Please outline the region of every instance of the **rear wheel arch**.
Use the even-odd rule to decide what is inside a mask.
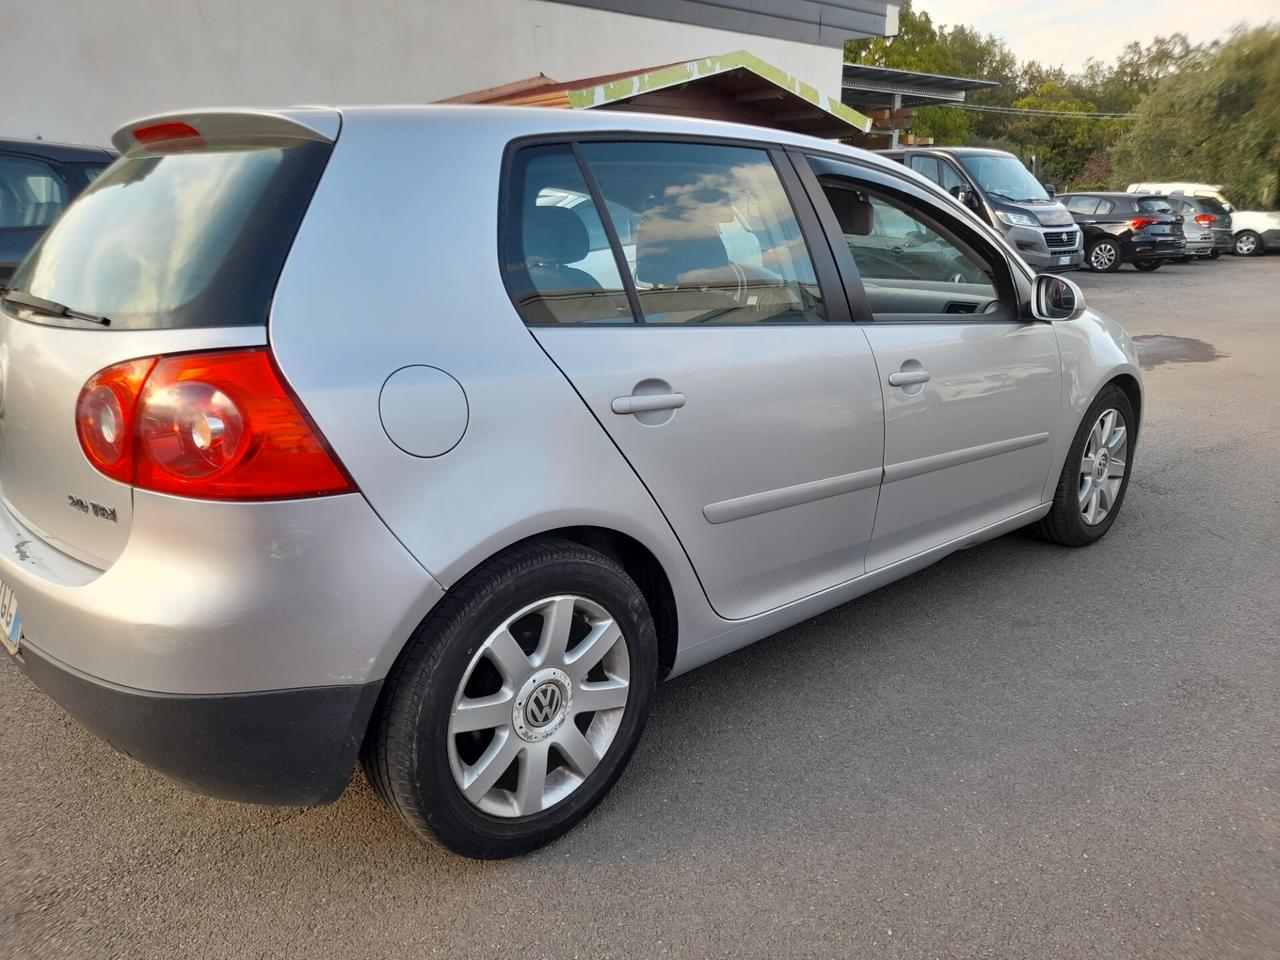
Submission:
[[[449,584],[457,584],[501,555],[522,546],[552,540],[567,540],[597,551],[618,563],[637,585],[645,599],[653,620],[658,643],[658,660],[659,678],[666,677],[675,662],[678,645],[678,623],[675,596],[668,574],[653,552],[636,538],[612,528],[596,525],[574,525],[547,529],[504,544],[477,561],[467,570],[449,580]],[[403,638],[392,662],[398,662],[412,642],[412,635]]]
[[[609,528],[597,526],[573,526],[555,529],[527,538],[524,542],[546,539],[566,539],[599,551],[619,563],[640,589],[646,600],[653,620],[658,642],[659,676],[664,678],[673,667],[678,647],[678,623],[675,596],[667,573],[655,555],[643,543],[628,535]]]

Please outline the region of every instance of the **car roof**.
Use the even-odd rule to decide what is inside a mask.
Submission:
[[[19,153],[59,162],[108,162],[115,157],[115,152],[102,147],[82,144],[70,144],[38,140],[31,140],[11,138],[0,138],[0,152]]]
[[[429,124],[434,128],[457,128],[455,133],[440,133],[444,137],[483,133],[486,140],[599,133],[658,135],[668,134],[680,137],[754,141],[765,145],[792,146],[846,156],[902,176],[903,166],[873,151],[799,133],[741,123],[606,109],[559,109],[542,107],[457,104],[402,104],[310,105],[289,107],[198,108],[136,118],[121,126],[113,137],[118,146],[128,145],[128,132],[148,123],[186,121],[199,128],[202,119],[215,120],[223,127],[234,127],[238,117],[274,117],[311,127],[328,140],[334,135],[325,131],[327,118],[348,120],[394,128]],[[936,185],[908,169],[907,175],[936,190]]]
[[[488,125],[511,124],[514,137],[530,135],[530,127],[535,126],[547,134],[604,131],[612,132],[665,133],[708,138],[745,139],[853,155],[897,172],[900,167],[869,150],[789,131],[740,123],[617,110],[550,109],[546,107],[431,104],[427,105],[373,105],[341,106],[332,108],[347,117],[377,114],[463,127],[478,123]]]
[[[1135,193],[1112,191],[1098,191],[1081,190],[1061,192],[1057,196],[1083,196],[1103,198],[1128,199],[1166,198],[1167,194],[1153,193]]]
[[[918,153],[923,152],[962,156],[1014,156],[1008,151],[995,148],[973,147],[941,146],[922,146],[902,147],[881,151],[874,152],[884,154],[904,154],[910,152]]]

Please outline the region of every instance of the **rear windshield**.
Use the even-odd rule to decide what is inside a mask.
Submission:
[[[68,209],[15,272],[11,287],[80,311],[110,318],[112,328],[137,329],[265,325],[278,276],[328,155],[329,143],[279,141],[122,158],[102,173]]]

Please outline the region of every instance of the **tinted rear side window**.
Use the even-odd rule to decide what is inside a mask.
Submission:
[[[509,290],[529,323],[536,325],[561,324],[634,323],[634,319],[608,235],[571,148],[564,145],[525,148],[516,154],[511,168],[503,242]],[[615,215],[620,235],[628,227]]]
[[[330,151],[329,143],[279,141],[124,157],[98,176],[45,236],[14,275],[11,286],[77,310],[109,317],[113,328],[131,329],[265,325],[280,271]]]
[[[1165,198],[1153,197],[1138,199],[1135,204],[1138,212],[1151,213],[1168,213],[1172,212],[1169,200]]]

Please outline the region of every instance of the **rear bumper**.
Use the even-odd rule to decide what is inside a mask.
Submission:
[[[442,594],[440,587],[400,544],[359,494],[266,503],[189,501],[136,491],[134,515],[124,553],[104,572],[53,549],[0,502],[0,578],[14,591],[21,640],[17,661],[24,673],[72,716],[125,753],[197,792],[235,800],[296,805],[326,802],[339,796],[347,781],[382,679],[414,629]]]
[[[128,688],[174,694],[226,694],[371,682],[383,677],[400,648],[443,591],[394,537],[363,498],[357,494],[265,503],[225,503],[186,500],[135,490],[133,519],[124,551],[106,571],[84,564],[55,549],[0,503],[0,578],[14,590],[24,642],[86,675]]]
[[[1134,237],[1122,241],[1122,261],[1128,263],[1136,260],[1159,259],[1171,259],[1188,255],[1185,242],[1180,239],[1149,239],[1142,237]]]
[[[235,801],[300,806],[332,802],[343,792],[353,770],[360,744],[382,682],[224,695],[174,695],[131,689],[84,675],[26,644],[15,661],[31,681],[80,723],[119,750],[194,792]]]

